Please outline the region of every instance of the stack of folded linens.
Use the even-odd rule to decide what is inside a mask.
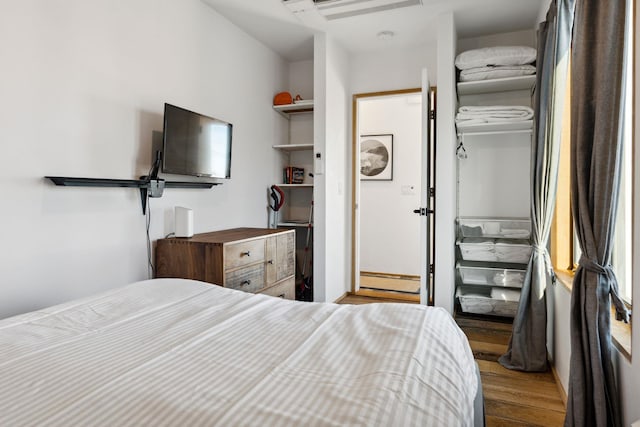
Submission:
[[[536,49],[524,46],[499,46],[494,47],[475,49],[460,53],[456,58],[455,63],[456,67],[460,70],[460,80],[461,82],[493,79],[535,74],[535,66],[531,65],[536,61]]]
[[[534,113],[533,109],[527,106],[463,106],[458,109],[455,120],[458,125],[472,125],[486,123],[490,123],[517,122],[529,120],[533,118]]]

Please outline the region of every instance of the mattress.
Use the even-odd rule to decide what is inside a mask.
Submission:
[[[195,281],[176,279],[159,279],[139,282],[95,296],[0,321],[0,425],[191,426],[341,426],[345,425],[390,426],[473,426],[473,405],[478,385],[474,360],[466,338],[446,310],[407,304],[339,305],[288,301],[263,295],[249,294]]]

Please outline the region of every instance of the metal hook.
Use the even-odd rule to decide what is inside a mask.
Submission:
[[[456,155],[458,159],[462,160],[467,159],[468,156],[465,148],[463,144],[463,140],[464,139],[460,138],[460,141],[456,149]]]

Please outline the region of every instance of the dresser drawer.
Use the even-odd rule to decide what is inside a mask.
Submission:
[[[254,240],[231,244],[226,245],[224,248],[224,266],[225,270],[243,266],[257,262],[263,261],[265,256],[265,239],[257,239]]]
[[[226,273],[225,287],[252,293],[260,291],[264,286],[264,277],[265,271],[264,264],[259,264]]]
[[[287,233],[276,237],[277,241],[277,281],[281,280],[289,276],[294,274],[295,266],[295,233]]]
[[[270,287],[260,292],[261,293],[272,296],[286,299],[295,300],[295,280],[292,276],[291,278],[284,281],[280,283]]]
[[[236,228],[197,234],[189,238],[169,238],[157,240],[156,252],[157,277],[169,277],[190,278],[221,285],[226,287],[251,293],[266,291],[272,295],[295,299],[295,230],[251,228]],[[284,284],[288,279],[293,279],[290,283]]]

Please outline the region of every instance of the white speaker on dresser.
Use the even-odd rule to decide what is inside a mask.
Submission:
[[[183,207],[176,206],[174,209],[175,219],[175,237],[192,237],[194,233],[193,216],[193,210]]]

